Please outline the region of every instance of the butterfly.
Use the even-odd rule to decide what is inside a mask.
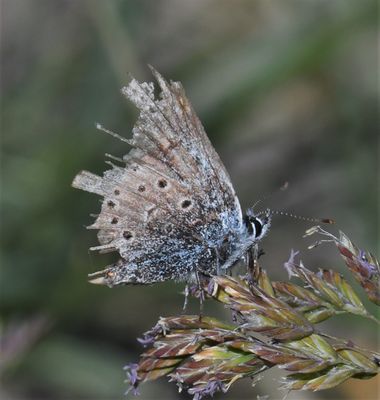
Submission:
[[[117,164],[110,161],[111,169],[106,170],[102,177],[83,170],[74,179],[71,186],[103,196],[101,210],[94,223],[87,228],[98,230],[99,246],[89,248],[101,252],[117,252],[120,257],[118,261],[91,275],[90,282],[112,286],[123,284],[150,284],[170,280],[192,282],[202,274],[209,276],[226,272],[243,257],[268,231],[271,220],[270,213],[257,213],[251,208],[243,215],[240,204],[226,169],[207,136],[203,127],[179,82],[168,82],[155,70],[150,67],[160,89],[160,94],[156,97],[154,84],[132,79],[128,86],[122,88],[122,93],[137,106],[140,112],[130,140],[117,136],[133,147]]]

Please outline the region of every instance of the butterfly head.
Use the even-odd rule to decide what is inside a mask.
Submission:
[[[244,218],[244,222],[250,236],[254,238],[255,241],[259,241],[265,236],[268,231],[270,227],[271,221],[271,212],[269,209],[263,212],[257,213],[254,212],[253,208],[249,208],[246,213]]]

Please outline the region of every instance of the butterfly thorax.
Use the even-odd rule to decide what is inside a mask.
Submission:
[[[255,215],[252,209],[249,209],[243,219],[243,223],[240,231],[238,235],[235,235],[235,241],[229,245],[229,252],[224,253],[225,257],[220,270],[224,272],[230,268],[242,258],[246,255],[250,248],[257,244],[266,234],[269,230],[271,221],[269,213],[268,213],[263,216],[259,216]]]

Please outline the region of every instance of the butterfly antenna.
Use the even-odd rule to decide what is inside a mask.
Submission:
[[[251,208],[254,209],[257,205],[271,197],[280,191],[284,191],[288,188],[289,184],[289,182],[287,181],[283,183],[281,187],[276,189],[260,198],[255,202]]]
[[[98,123],[95,124],[96,128],[97,129],[106,133],[124,142],[129,143],[131,142],[127,139],[116,133],[112,131],[107,129],[99,123]]]
[[[289,217],[300,220],[311,222],[321,223],[330,224],[335,224],[335,220],[328,218],[318,218],[301,216],[299,215],[287,212],[275,210],[269,210],[269,214],[274,215],[280,215]]]

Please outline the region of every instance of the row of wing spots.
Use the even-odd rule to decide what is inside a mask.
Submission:
[[[161,162],[157,162],[155,158],[147,154],[143,158],[137,159],[132,159],[135,163],[134,168],[132,168],[132,173],[128,168],[129,175],[134,178],[137,182],[141,179],[145,178],[147,180],[151,181],[154,187],[154,182],[166,181],[170,183],[170,187],[175,189],[179,193],[183,193],[190,190],[191,185],[186,181],[179,181],[170,175],[170,171],[168,167],[165,163]]]
[[[158,171],[157,168],[149,167],[145,161],[142,166],[133,166],[129,169],[114,166],[113,170],[105,171],[104,178],[107,182],[107,188],[106,190],[109,195],[110,200],[115,202],[115,204],[119,203],[120,208],[125,205],[134,207],[136,204],[128,204],[129,200],[135,198],[141,205],[141,200],[147,201],[148,203],[155,204],[166,197],[162,195],[174,191],[180,194],[185,194],[189,191],[176,180]],[[152,192],[156,196],[148,195],[148,188]],[[129,208],[123,207],[127,210]]]
[[[94,246],[89,250],[102,252],[116,251],[121,252],[121,249],[128,247],[128,244],[132,242],[135,238],[137,230],[135,225],[130,222],[122,227],[113,229],[106,227],[99,230],[97,235],[100,246]]]
[[[107,209],[109,201],[105,200],[103,204],[101,213],[97,217],[94,223],[87,227],[87,229],[109,229],[113,230],[117,229],[122,226],[128,221],[133,222],[137,225],[141,221],[143,214],[143,210],[138,208],[130,209],[129,212],[111,212]]]
[[[180,183],[150,167],[145,163],[144,167],[140,169],[136,168],[126,171],[118,167],[120,174],[120,179],[113,178],[113,186],[116,187],[107,199],[103,203],[102,211],[116,213],[112,218],[113,224],[117,223],[117,216],[121,217],[137,210],[137,217],[141,219],[141,215],[149,216],[153,209],[163,209],[170,213],[178,211],[185,211],[189,212],[197,202],[195,193],[190,194],[190,190]],[[143,204],[144,211],[139,210]],[[199,204],[201,204],[201,198],[199,198]],[[153,179],[151,175],[154,175]]]
[[[190,185],[190,178],[188,184],[171,179],[168,175],[163,174],[158,171],[153,159],[148,158],[141,163],[142,167],[140,176],[136,171],[134,178],[137,182],[141,183],[138,187],[138,191],[148,194],[148,189],[153,186],[156,196],[154,197],[158,202],[154,204],[160,203],[160,197],[162,194],[163,200],[166,200],[169,209],[189,212],[191,208],[200,206],[200,212],[198,216],[206,217],[205,208],[203,206],[204,201],[207,196],[205,192],[201,189],[200,193],[197,184],[198,177],[194,176],[192,184],[198,190],[194,190]],[[143,173],[147,168],[151,174],[156,175],[156,179],[152,179],[150,176],[145,177]]]
[[[143,208],[144,215],[149,216],[156,209],[168,213],[175,213],[191,206],[192,202],[189,189],[184,187],[176,181],[167,176],[164,178],[162,174],[158,174],[153,170],[147,172],[145,167],[140,173],[136,172],[131,175],[124,176],[123,187],[128,193],[130,199],[135,198],[137,204],[123,203],[123,198],[121,198],[122,207],[128,211],[128,207],[132,207]]]

